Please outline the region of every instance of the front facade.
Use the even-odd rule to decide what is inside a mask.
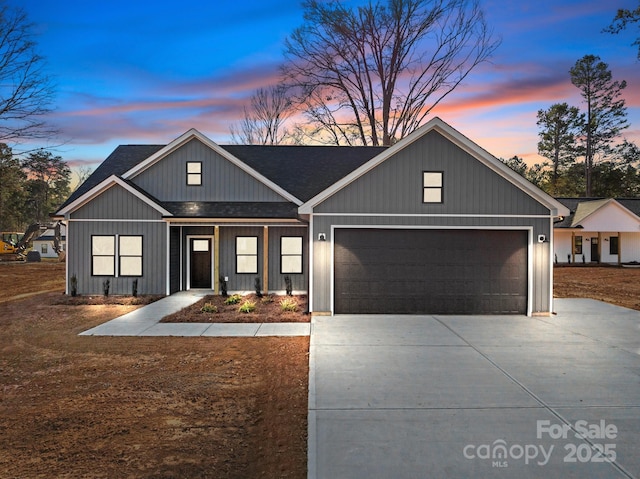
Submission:
[[[318,314],[367,313],[543,314],[552,311],[553,223],[558,216],[569,214],[564,206],[530,184],[437,117],[416,132],[389,148],[368,147],[220,146],[193,129],[167,145],[120,146],[58,211],[57,216],[67,224],[67,279],[75,276],[80,294],[98,294],[107,278],[113,294],[130,294],[134,279],[141,294],[165,294],[197,288],[234,292],[254,291],[283,292],[289,279],[295,292],[308,292],[310,312]]]

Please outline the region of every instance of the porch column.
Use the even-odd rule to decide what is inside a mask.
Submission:
[[[214,226],[214,294],[219,294],[219,286],[220,288],[219,279],[219,260],[220,256],[219,245],[219,226]]]
[[[269,288],[269,227],[264,225],[263,242],[263,289],[265,294],[268,294]]]
[[[598,246],[597,250],[598,254],[598,263],[601,263],[602,261],[602,242],[601,233],[602,232],[598,231]]]
[[[620,266],[622,262],[621,259],[622,253],[621,236],[621,232],[618,232],[618,265]]]
[[[572,231],[571,234],[571,258],[572,258],[571,262],[574,263],[575,263],[575,231]]]

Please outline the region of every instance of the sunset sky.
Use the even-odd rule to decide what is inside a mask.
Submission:
[[[111,0],[103,3],[84,0],[8,0],[8,4],[23,7],[33,23],[40,52],[47,60],[47,69],[57,84],[56,110],[49,120],[62,131],[56,152],[73,166],[97,166],[118,144],[167,143],[193,126],[218,143],[230,143],[229,125],[241,118],[243,107],[256,88],[278,82],[278,66],[282,60],[283,41],[302,21],[302,11],[299,0],[246,0],[242,2],[193,0],[171,1]],[[637,0],[606,2],[599,0],[546,0],[528,1],[482,0],[488,24],[503,41],[490,63],[482,65],[433,113],[498,157],[522,156],[529,162],[540,161],[536,154],[537,137],[536,112],[559,101],[581,106],[578,89],[571,84],[568,71],[585,54],[599,55],[609,66],[615,79],[629,82],[625,94],[631,126],[624,135],[640,144],[640,64],[636,59],[637,49],[631,45],[638,33],[638,28],[616,35],[601,32],[614,18],[617,8],[636,8]]]

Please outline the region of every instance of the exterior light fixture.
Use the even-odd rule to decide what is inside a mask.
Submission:
[[[319,241],[326,241],[326,234],[324,233],[319,233],[318,238]]]

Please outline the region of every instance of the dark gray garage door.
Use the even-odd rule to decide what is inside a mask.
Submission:
[[[335,234],[335,253],[334,286],[335,312],[339,314],[498,314],[527,313],[527,231],[465,230],[336,229]]]

